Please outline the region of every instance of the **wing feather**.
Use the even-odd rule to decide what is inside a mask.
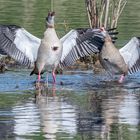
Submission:
[[[88,56],[94,53],[99,53],[103,45],[104,41],[103,42],[104,37],[103,36],[100,32],[100,31],[96,29],[97,30],[91,29],[84,30],[80,29],[82,30],[72,30],[61,39],[61,41],[63,45],[62,57],[61,58],[60,65],[63,67],[72,65],[75,61],[81,57]]]
[[[140,70],[140,38],[138,37],[133,37],[126,45],[119,50],[125,61],[128,66],[129,70],[130,75],[131,74]]]
[[[34,61],[35,61],[37,57],[37,53],[41,40],[38,38],[34,36],[27,31],[25,29],[15,25],[0,25],[0,51],[1,49],[0,53],[4,52],[4,53],[9,55],[11,57],[17,61],[21,64],[29,66],[31,66]]]

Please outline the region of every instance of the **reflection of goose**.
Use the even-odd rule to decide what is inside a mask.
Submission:
[[[18,136],[29,135],[33,135],[33,134],[38,132],[40,129],[40,120],[38,112],[38,110],[35,105],[35,104],[32,103],[32,101],[30,102],[28,102],[23,105],[22,103],[22,105],[18,105],[13,107],[12,112],[14,115],[14,134],[16,134]]]
[[[110,136],[114,130],[114,127],[117,132],[117,134],[123,134],[127,131],[131,133],[138,131],[139,121],[139,106],[138,101],[137,94],[135,94],[129,90],[125,92],[123,88],[122,92],[121,90],[119,90],[115,92],[116,94],[112,96],[108,96],[107,99],[103,100],[102,104],[102,108],[103,114],[102,113],[104,120],[104,124],[102,127],[102,135],[103,139],[107,139],[106,137],[107,135],[110,139]],[[120,136],[122,135],[118,135],[120,140],[121,137]],[[125,126],[125,130],[124,128]]]
[[[53,13],[49,13],[47,18],[46,19],[47,24],[47,28],[45,32],[44,33],[44,37],[42,41],[28,32],[23,28],[13,25],[5,26],[7,25],[1,25],[0,28],[0,51],[1,53],[10,55],[13,58],[19,62],[24,65],[31,66],[35,61],[35,67],[31,74],[35,73],[39,75],[37,80],[40,80],[40,74],[50,67],[52,70],[53,78],[55,83],[55,76],[54,72],[55,68],[59,65],[63,66],[69,66],[73,64],[78,58],[85,56],[87,56],[93,53],[97,53],[101,50],[103,43],[103,35],[101,34],[99,29],[78,29],[72,30],[67,34],[59,40],[56,34],[54,27],[54,13],[52,12]]]
[[[43,125],[43,129],[44,136],[46,139],[50,139],[53,140],[57,139],[57,133],[65,133],[65,136],[72,136],[76,134],[77,127],[76,124],[77,124],[76,121],[77,116],[76,115],[76,108],[65,101],[63,97],[54,96],[52,97],[48,97],[40,96],[37,101],[37,104],[40,112],[41,124]]]
[[[37,101],[36,104],[31,100],[29,99],[30,101],[23,104],[20,104],[12,108],[12,112],[14,116],[14,135],[15,133],[17,139],[23,136],[38,136],[42,137],[42,135],[47,139],[49,139],[54,140],[58,138],[58,135],[56,134],[60,133],[64,134],[69,137],[70,136],[72,137],[76,135],[77,131],[77,126],[76,120],[77,116],[76,112],[76,108],[70,104],[66,102],[66,101],[63,97],[59,97],[55,96],[56,97],[50,97],[40,96]]]
[[[100,61],[104,68],[111,73],[118,73],[122,74],[119,80],[120,83],[122,83],[126,74],[135,72],[139,70],[140,68],[140,39],[137,37],[133,37],[125,46],[118,50],[114,45],[108,33],[103,29],[102,32],[105,37],[105,41],[104,46],[101,51],[100,56]]]
[[[119,119],[120,123],[125,123],[130,125],[137,126],[139,122],[139,113],[138,106],[137,97],[136,99],[135,95],[131,94],[127,94],[129,95],[125,96],[124,100],[121,104],[120,102],[119,108],[120,106],[119,113]]]

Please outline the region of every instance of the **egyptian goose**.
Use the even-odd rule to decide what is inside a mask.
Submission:
[[[123,82],[125,75],[129,74],[129,73],[131,74],[140,70],[140,38],[138,37],[133,37],[125,46],[120,49],[117,49],[112,42],[112,40],[110,36],[107,31],[106,32],[104,28],[101,28],[103,36],[104,34],[105,40],[105,41],[102,49],[100,53],[99,58],[100,62],[105,70],[112,74],[118,73],[122,75],[121,76],[118,82],[121,83]]]
[[[7,54],[13,58],[17,61],[24,65],[31,66],[35,64],[34,70],[31,73],[31,75],[35,73],[38,74],[38,79],[40,82],[40,74],[44,72],[46,70],[48,70],[48,68],[53,70],[53,73],[52,71],[54,81],[55,83],[55,76],[54,71],[56,67],[60,64],[62,67],[72,65],[74,61],[81,57],[88,55],[92,53],[98,53],[101,48],[103,44],[103,36],[99,31],[98,29],[92,30],[84,30],[80,29],[76,30],[72,30],[62,38],[59,40],[55,31],[54,26],[54,12],[50,12],[47,17],[46,20],[47,27],[45,32],[44,33],[44,38],[41,40],[28,32],[25,29],[15,25],[0,25],[0,52],[3,54]]]
[[[55,76],[55,70],[58,65],[59,64],[62,53],[62,45],[56,33],[54,26],[54,12],[50,12],[48,15],[48,17],[46,19],[47,27],[45,33],[44,31],[44,36],[39,47],[37,55],[37,58],[35,62],[35,66],[33,71],[32,71],[30,75],[35,74],[33,73],[37,74],[38,72],[38,81],[40,81],[41,77],[41,72],[47,69],[47,72],[49,69],[52,70],[52,73],[54,84],[56,79]]]
[[[5,54],[7,54],[13,58],[20,63],[27,66],[34,66],[34,68],[31,74],[38,74],[38,79],[40,82],[40,74],[51,69],[54,82],[55,84],[55,75],[54,71],[57,66],[59,65],[62,67],[64,67],[72,65],[75,61],[81,57],[88,56],[94,53],[99,53],[102,48],[104,41],[104,37],[100,30],[101,29],[77,29],[69,31],[66,35],[59,40],[54,27],[54,12],[49,12],[48,16],[46,19],[46,25],[47,27],[42,40],[34,36],[25,30],[25,29],[15,25],[0,25],[0,53]]]

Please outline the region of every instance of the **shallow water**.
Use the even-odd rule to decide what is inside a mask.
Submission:
[[[137,75],[132,75],[126,78],[124,84],[119,84],[114,80],[109,81],[107,74],[99,75],[93,75],[92,71],[71,71],[67,72],[63,75],[57,75],[57,83],[55,89],[52,85],[52,79],[50,74],[49,77],[49,89],[46,89],[41,92],[35,89],[34,83],[37,76],[31,77],[29,75],[30,71],[17,71],[15,76],[14,72],[7,72],[4,74],[0,75],[0,131],[0,139],[20,139],[18,140],[26,139],[82,139],[86,140],[97,139],[133,139],[138,139],[140,133],[139,130],[139,122],[140,116],[139,111],[140,103],[139,105],[140,87],[139,81],[140,79],[140,73],[135,74]],[[43,75],[43,79],[45,80],[45,75]]]
[[[0,140],[42,140],[46,139],[51,140],[98,140],[139,140],[140,138],[140,93],[140,72],[126,77],[124,84],[117,84],[117,78],[111,79],[106,73],[94,74],[91,70],[85,71],[67,71],[62,75],[57,75],[57,80],[56,87],[52,86],[52,78],[50,73],[49,76],[49,88],[43,90],[40,94],[40,90],[36,90],[34,84],[37,76],[29,76],[30,72],[29,70],[24,70],[17,69],[17,70],[7,71],[3,74],[0,74]],[[13,1],[9,0],[0,0],[0,24],[16,24],[23,27],[38,37],[42,37],[45,28],[44,23],[44,19],[51,6],[51,0],[44,1],[32,0],[31,1],[25,0],[20,1],[16,0]],[[57,32],[60,37],[66,33],[69,29],[80,27],[88,27],[88,23],[84,5],[84,1],[78,0],[54,0],[53,8],[56,12],[56,28]],[[140,4],[139,0],[133,0],[135,1],[128,0],[128,3],[121,16],[118,27],[119,31],[119,38],[117,42],[117,45],[121,46],[127,42],[132,36],[139,36],[140,21],[139,14]],[[43,77],[44,81],[46,76],[44,73]]]

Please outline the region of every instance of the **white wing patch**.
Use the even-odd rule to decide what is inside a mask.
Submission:
[[[26,58],[27,56],[31,62],[34,62],[36,60],[37,56],[38,49],[40,45],[41,41],[42,40],[34,36],[28,32],[23,28],[19,29],[16,31],[16,37],[14,41],[15,44],[18,49],[25,54]]]
[[[76,44],[76,39],[78,35],[77,36],[77,31],[76,30],[72,30],[69,32],[64,36],[60,39],[61,42],[63,46],[62,54],[61,59],[62,62],[71,50],[72,50],[73,46],[77,45]]]
[[[134,37],[126,44],[126,45],[119,50],[124,59],[126,64],[127,64],[130,71],[130,73],[132,73],[138,71],[140,68],[140,59],[139,61],[140,57],[140,43],[138,38]],[[134,72],[131,72],[131,70],[132,68],[133,69],[132,71]]]

